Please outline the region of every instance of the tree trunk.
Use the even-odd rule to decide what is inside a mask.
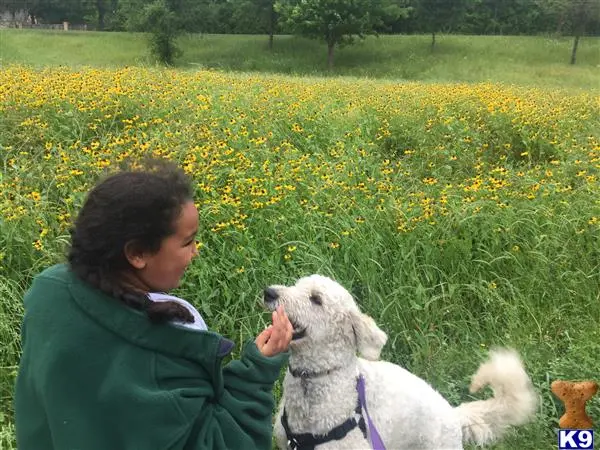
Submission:
[[[435,32],[432,32],[432,38],[431,47],[431,51],[433,51],[435,46],[436,40]]]
[[[334,61],[334,53],[335,43],[328,43],[328,69],[331,71],[333,69]]]
[[[103,1],[104,0],[96,0],[96,5],[98,13],[98,31],[103,31],[105,26],[104,20],[105,18],[105,7]]]
[[[563,27],[565,22],[565,18],[566,12],[563,10],[560,14],[557,25],[556,34],[556,35],[560,36],[562,32]]]
[[[274,2],[272,2],[270,7],[269,28],[269,42],[268,47],[271,52],[273,49],[274,32],[276,23],[276,14],[274,6]]]
[[[576,56],[580,35],[578,32],[575,37],[571,55],[571,59],[570,64],[574,65],[576,61]]]

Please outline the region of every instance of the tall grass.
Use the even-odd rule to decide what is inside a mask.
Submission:
[[[445,84],[228,74],[212,71],[193,72],[141,69],[29,69],[16,66],[0,71],[0,141],[2,170],[0,174],[0,315],[1,358],[0,391],[5,406],[0,442],[11,442],[13,416],[10,399],[19,352],[18,326],[22,312],[20,302],[26,286],[41,268],[63,259],[68,227],[89,187],[106,172],[115,170],[121,161],[152,155],[178,161],[194,179],[201,222],[199,253],[177,293],[197,305],[212,328],[240,342],[255,335],[267,322],[260,306],[260,290],[270,283],[290,283],[298,277],[316,272],[334,277],[353,293],[361,306],[390,335],[383,356],[426,379],[454,404],[473,398],[467,391],[469,379],[491,346],[511,345],[520,351],[542,401],[535,422],[518,430],[494,448],[542,449],[556,446],[555,428],[563,408],[548,389],[553,379],[597,379],[600,365],[600,229],[598,96],[568,90],[509,87],[496,84]],[[600,401],[596,396],[587,407],[591,416],[600,421]]]
[[[478,82],[487,81],[525,85],[582,88],[599,88],[597,68],[600,63],[600,40],[596,37],[583,38],[579,46],[577,65],[569,65],[572,37],[555,38],[536,36],[441,36],[434,52],[430,51],[430,36],[389,36],[371,37],[353,46],[337,50],[334,71],[328,72],[325,45],[318,42],[291,36],[276,36],[273,52],[268,51],[266,36],[212,35],[186,35],[179,38],[178,45],[183,51],[183,57],[176,62],[178,68],[187,70],[212,69],[231,71],[273,73],[308,76],[348,76],[440,82]],[[153,66],[157,64],[150,56],[145,35],[132,33],[68,32],[28,30],[0,30],[2,64],[18,63],[36,66],[53,66],[62,65],[79,67],[89,65],[98,67]],[[38,51],[40,41],[44,47],[44,52]]]
[[[0,351],[0,403],[1,407],[0,412],[0,449],[14,448],[14,426],[12,422],[12,403],[13,381],[16,375],[20,350],[20,338],[19,333],[23,312],[22,304],[23,288],[18,286],[15,280],[0,275],[0,340],[1,344]]]

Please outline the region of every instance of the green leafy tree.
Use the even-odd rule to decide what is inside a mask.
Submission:
[[[87,2],[78,0],[3,0],[0,4],[0,12],[6,11],[10,13],[21,11],[26,11],[31,24],[40,23],[50,23],[57,24],[66,21],[72,23],[84,23],[86,14],[93,10],[93,5]]]
[[[25,17],[21,17],[21,14],[25,15],[29,13],[29,6],[26,1],[22,0],[0,0],[0,13],[4,14],[8,14],[12,23],[16,25],[16,23],[20,21],[24,22]]]
[[[94,0],[95,5],[97,13],[97,27],[99,31],[103,31],[105,28],[105,20],[110,7],[106,0]]]
[[[363,39],[366,35],[375,34],[376,27],[380,25],[383,13],[380,0],[300,0],[293,3],[276,3],[276,9],[284,18],[285,24],[296,34],[315,39],[324,40],[327,45],[327,59],[329,69],[333,68],[335,47],[352,44],[357,39]]]
[[[262,18],[263,22],[266,24],[267,32],[269,36],[269,42],[268,46],[271,51],[273,48],[273,40],[275,31],[277,27],[278,15],[275,8],[275,0],[255,0],[259,9],[259,13],[258,17]]]
[[[176,46],[175,41],[182,31],[180,21],[164,0],[157,0],[143,8],[140,24],[142,30],[150,33],[150,46],[152,54],[156,57],[163,63],[167,65],[172,65],[176,57],[181,55],[181,51]]]
[[[587,30],[595,25],[597,27],[600,16],[600,2],[597,0],[537,0],[536,4],[549,23],[553,24],[556,34],[564,34],[566,28],[570,31],[574,37],[570,63],[575,65],[579,42],[582,36],[586,34]]]
[[[265,29],[269,37],[268,44],[269,50],[273,50],[273,41],[275,32],[277,28],[278,16],[275,6],[275,0],[251,0],[251,3],[256,7],[256,14],[255,16],[258,23],[261,28]]]
[[[220,9],[226,3],[223,1],[201,0],[165,0],[168,9],[174,13],[176,20],[176,26],[182,30],[188,32],[204,32],[214,25]]]
[[[278,25],[278,14],[275,9],[275,0],[241,0],[232,4],[232,16],[233,32],[248,33],[264,33],[268,34],[268,48],[272,51],[274,38]]]
[[[536,0],[535,5],[541,12],[546,23],[546,31],[553,32],[557,35],[561,35],[568,26],[569,28],[571,0]]]
[[[436,39],[436,34],[445,30],[451,30],[459,25],[463,18],[466,10],[466,0],[416,0],[416,15],[422,30],[432,34],[431,47],[432,51],[435,47]]]
[[[570,63],[575,64],[576,60],[578,45],[581,37],[585,35],[587,26],[593,18],[598,18],[600,14],[600,2],[597,0],[570,0],[568,10],[573,27],[574,41],[572,50]]]
[[[410,5],[410,0],[382,0],[381,6],[382,16],[381,15],[382,22],[381,27],[383,32],[393,32],[396,24],[399,22],[407,19],[414,15],[414,7]]]
[[[177,34],[184,32],[196,33],[211,32],[228,33],[231,31],[219,24],[219,15],[222,8],[229,5],[228,2],[216,0],[164,0],[163,3],[165,8],[172,13],[169,19],[169,27],[177,29]],[[147,31],[148,27],[146,9],[155,0],[120,0],[117,14],[125,29],[129,31]]]
[[[103,31],[107,30],[114,31],[118,30],[123,32],[124,28],[123,25],[124,19],[118,14],[119,10],[119,0],[87,0],[91,8],[85,18],[85,22],[93,26],[99,31]]]

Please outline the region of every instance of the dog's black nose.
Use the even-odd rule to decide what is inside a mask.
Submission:
[[[264,301],[267,303],[271,303],[275,302],[278,298],[279,296],[276,290],[272,288],[268,287],[264,289]]]

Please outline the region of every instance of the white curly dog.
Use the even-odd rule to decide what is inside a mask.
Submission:
[[[274,433],[279,448],[303,450],[364,449],[462,449],[465,442],[484,445],[500,438],[508,428],[528,422],[535,414],[537,395],[516,351],[504,349],[491,352],[490,359],[479,367],[469,388],[473,393],[490,384],[495,396],[488,399],[469,402],[453,407],[426,382],[399,366],[386,361],[377,361],[388,336],[369,317],[360,312],[350,293],[332,279],[318,275],[302,278],[293,286],[272,285],[264,289],[264,302],[271,311],[282,304],[294,327],[288,371],[284,380],[284,390],[276,419]],[[360,399],[359,381],[361,377],[366,388],[366,399]]]

